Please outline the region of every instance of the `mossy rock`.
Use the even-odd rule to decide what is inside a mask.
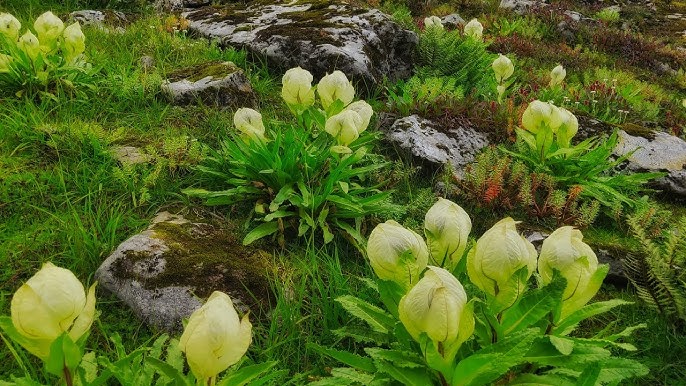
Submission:
[[[211,61],[175,71],[168,75],[168,79],[162,84],[162,91],[173,104],[180,105],[187,105],[199,102],[205,104],[223,107],[254,107],[257,99],[251,84],[244,72],[234,64],[230,62]]]
[[[262,250],[244,247],[229,229],[205,221],[191,221],[181,216],[163,212],[156,217],[148,229],[126,240],[110,255],[96,272],[100,286],[112,292],[132,308],[135,314],[147,324],[168,331],[179,331],[182,327],[182,319],[187,318],[214,291],[221,291],[230,295],[240,313],[250,312],[257,317],[265,315],[273,301],[269,283],[269,275],[274,272],[271,255]]]
[[[266,59],[268,65],[281,71],[298,66],[310,70],[317,79],[338,68],[365,90],[370,91],[385,78],[393,80],[407,77],[412,73],[414,53],[419,39],[415,33],[404,29],[378,10],[361,8],[340,0],[308,0],[280,1],[255,0],[248,4],[238,3],[210,6],[183,13],[190,23],[190,32],[218,41],[220,45],[247,49],[253,56]]]

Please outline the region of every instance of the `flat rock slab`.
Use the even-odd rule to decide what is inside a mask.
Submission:
[[[189,317],[213,291],[218,290],[229,294],[239,312],[247,312],[249,308],[254,314],[267,309],[272,295],[268,283],[271,258],[266,252],[245,248],[231,235],[224,230],[205,222],[192,222],[181,216],[164,212],[157,215],[148,229],[126,240],[103,262],[95,274],[101,287],[110,291],[132,308],[135,314],[147,324],[166,331],[178,331],[182,329],[182,319]]]
[[[686,196],[686,142],[678,137],[662,132],[653,132],[647,137],[631,135],[621,129],[618,133],[619,137],[619,142],[614,152],[619,157],[637,149],[628,159],[627,170],[641,172],[667,172],[668,175],[654,182],[657,188],[669,193],[681,196]]]
[[[466,166],[473,161],[475,157],[481,149],[489,144],[487,136],[468,127],[462,127],[456,126],[448,128],[442,128],[436,123],[415,115],[395,120],[389,128],[380,127],[384,132],[385,140],[391,143],[415,157],[430,164],[439,165],[450,163],[456,175],[461,177]]]
[[[230,62],[210,62],[177,71],[169,75],[168,79],[162,84],[162,91],[174,105],[189,105],[199,101],[205,104],[224,107],[254,107],[256,103],[256,96],[249,80],[243,71]]]
[[[205,37],[217,40],[221,46],[244,48],[260,57],[266,57],[269,65],[282,69],[300,66],[310,71],[317,79],[338,68],[359,85],[371,86],[380,84],[384,77],[394,80],[408,77],[412,70],[412,58],[419,40],[415,33],[404,29],[378,10],[357,8],[337,0],[306,0],[274,1],[254,1],[247,4],[234,4],[206,7],[182,13],[190,22],[190,31]]]

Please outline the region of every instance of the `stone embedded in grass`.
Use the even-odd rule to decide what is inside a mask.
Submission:
[[[242,70],[230,62],[209,62],[180,70],[170,74],[167,80],[162,85],[162,91],[174,105],[189,105],[199,101],[205,104],[224,107],[253,107],[256,103],[256,96],[249,80]]]
[[[390,127],[380,127],[385,135],[385,140],[397,146],[404,151],[417,158],[429,164],[438,165],[449,163],[453,168],[454,173],[458,176],[462,175],[464,167],[473,161],[475,156],[481,149],[489,144],[487,136],[469,127],[454,126],[449,128],[441,128],[437,123],[413,115],[395,121]]]
[[[118,11],[108,10],[101,11],[99,10],[78,10],[70,13],[68,19],[70,20],[77,21],[83,26],[93,26],[99,28],[106,29],[111,27],[117,29],[123,28],[130,24],[131,22],[124,13]]]
[[[267,58],[268,64],[281,69],[286,69],[299,66],[308,70],[318,79],[336,69],[340,70],[360,86],[369,88],[382,82],[384,77],[394,80],[410,76],[412,69],[412,57],[419,40],[415,33],[402,28],[378,10],[369,10],[355,7],[338,0],[302,0],[294,2],[279,4],[264,2],[253,2],[246,4],[234,3],[222,6],[206,7],[182,14],[190,21],[190,31],[211,39],[218,40],[220,45],[244,48],[253,54]]]
[[[96,277],[102,287],[112,292],[129,306],[139,318],[147,324],[168,331],[179,331],[182,327],[182,319],[187,317],[202,304],[201,298],[207,298],[215,289],[230,295],[237,309],[242,313],[249,311],[259,318],[269,306],[272,296],[267,275],[275,270],[271,266],[272,257],[264,251],[245,247],[227,230],[207,222],[193,222],[181,216],[163,212],[156,217],[149,228],[123,242],[103,263],[96,272]]]
[[[653,182],[655,187],[671,194],[686,196],[686,141],[666,133],[660,132],[651,132],[644,136],[628,134],[625,130],[619,130],[619,142],[614,152],[618,157],[637,149],[628,159],[627,167],[628,171],[643,172],[655,172],[666,171],[668,175]]]

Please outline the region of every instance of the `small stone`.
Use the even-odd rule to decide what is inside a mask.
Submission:
[[[538,7],[546,6],[545,2],[534,0],[501,0],[499,8],[504,9],[511,10],[516,13],[522,15],[527,13],[531,8]]]
[[[159,13],[168,13],[179,12],[184,9],[184,0],[156,0],[153,6],[155,10]]]
[[[133,165],[140,164],[148,162],[149,156],[140,149],[136,147],[130,146],[119,146],[113,148],[112,151],[113,157],[123,165]]]
[[[453,13],[453,14],[448,15],[441,18],[441,21],[443,25],[449,28],[454,29],[461,25],[463,25],[466,23],[464,19],[458,14],[457,13]]]

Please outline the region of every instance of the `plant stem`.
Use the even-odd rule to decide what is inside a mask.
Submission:
[[[65,366],[63,369],[63,373],[65,382],[67,386],[73,386],[73,382],[71,374],[68,368]]]

